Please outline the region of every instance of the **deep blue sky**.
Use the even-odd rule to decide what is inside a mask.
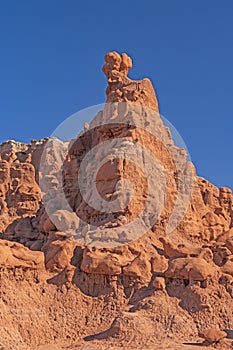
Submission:
[[[151,79],[157,92],[161,112],[178,130],[186,143],[199,175],[203,176],[219,186],[228,186],[233,188],[233,164],[232,160],[233,138],[233,0],[135,0],[101,1],[57,0],[0,1],[0,104],[1,126],[0,141],[13,139],[26,142],[50,135],[60,122],[70,115],[83,108],[104,102],[105,98],[106,79],[101,71],[104,53],[111,50],[126,52],[132,56],[135,65],[129,76],[136,79],[148,76]]]

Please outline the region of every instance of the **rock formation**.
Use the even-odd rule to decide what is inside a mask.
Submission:
[[[107,102],[131,102],[145,106],[153,110],[158,111],[158,104],[156,96],[152,85],[150,80],[146,78],[142,80],[138,81],[131,80],[127,75],[129,71],[132,67],[132,60],[128,55],[124,53],[120,55],[116,52],[110,52],[105,55],[105,64],[103,67],[103,71],[107,78],[108,82],[108,86],[106,91],[107,97]]]
[[[27,145],[11,141],[0,144],[0,228],[1,232],[0,251],[1,308],[0,315],[0,349],[42,349],[48,343],[52,349],[117,349],[121,348],[138,349],[192,349],[192,343],[201,343],[203,337],[207,342],[203,345],[225,349],[232,349],[233,313],[233,195],[229,188],[218,188],[204,179],[197,176],[193,165],[187,159],[186,152],[175,145],[170,132],[160,117],[156,95],[149,79],[137,81],[131,80],[127,75],[132,66],[132,60],[128,55],[111,52],[106,55],[103,70],[108,80],[107,103],[90,124],[85,123],[84,129],[75,140],[63,142],[54,138],[47,138]],[[143,167],[133,159],[123,158],[139,145],[136,155],[143,154]],[[101,207],[91,206],[103,201],[117,209],[104,212]],[[95,180],[97,192],[90,185],[98,162],[99,166]],[[137,219],[143,212],[146,230],[142,230]],[[78,181],[78,175],[84,172],[84,193]],[[150,159],[151,154],[156,160],[156,167],[152,167]],[[152,197],[154,206],[144,209]],[[94,158],[85,158],[94,148]],[[128,202],[126,195],[134,193]],[[109,147],[101,148],[105,142]],[[101,162],[103,154],[107,160]],[[125,179],[131,183],[131,189]],[[179,189],[183,183],[183,192]]]
[[[200,336],[205,339],[206,343],[208,344],[217,343],[221,341],[223,339],[227,337],[227,333],[218,329],[214,328],[213,328],[205,330],[203,333],[200,333]]]

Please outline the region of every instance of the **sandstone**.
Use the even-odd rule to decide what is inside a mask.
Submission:
[[[211,248],[213,252],[213,261],[214,261],[216,265],[221,266],[226,262],[228,258],[231,253],[229,249],[224,245],[222,245],[222,244],[218,246],[216,243],[215,245],[211,247]]]
[[[151,267],[150,263],[144,254],[141,253],[128,265],[124,267],[123,268],[123,274],[127,276],[136,277],[138,277],[142,279],[143,280],[148,280],[148,282],[151,278]]]
[[[29,239],[35,239],[38,237],[39,233],[38,231],[34,231],[31,222],[30,217],[25,217],[27,218],[23,218],[17,222],[14,231],[16,237]]]
[[[42,252],[33,252],[19,243],[11,242],[4,240],[0,240],[0,266],[13,269],[14,268],[20,267],[24,268],[41,269],[44,267],[44,256]]]
[[[41,192],[36,180],[35,167],[27,160],[26,162],[26,157],[21,158],[20,152],[25,153],[26,145],[12,141],[9,141],[2,144],[0,150],[0,221],[1,219],[0,228],[2,232],[7,229],[8,225],[23,216],[31,217],[36,214],[40,206]],[[28,234],[30,235],[30,228],[28,224],[26,230],[26,226],[24,231],[28,230]],[[18,232],[19,237],[22,234]]]
[[[227,334],[226,332],[221,330],[217,328],[210,328],[208,329],[207,329],[201,333],[199,335],[207,341],[211,343],[219,342],[222,339],[226,338]]]
[[[165,279],[162,277],[155,277],[155,278],[152,283],[152,285],[155,289],[156,290],[160,290],[165,291],[166,289]]]
[[[161,273],[165,272],[167,270],[168,266],[168,261],[164,256],[159,254],[160,253],[154,253],[152,259],[151,257],[151,262],[152,272]]]
[[[56,231],[57,229],[55,225],[49,217],[47,217],[43,223],[43,226],[41,228],[42,232],[47,233],[49,233],[51,231]]]
[[[214,257],[213,253],[211,249],[207,247],[202,247],[200,254],[198,256],[199,258],[203,258],[205,260],[209,263],[213,262],[214,258]]]
[[[68,241],[53,240],[55,241],[48,241],[44,246],[43,244],[42,250],[45,254],[45,265],[48,270],[55,271],[60,271],[60,270],[65,268],[70,265],[71,259],[74,253],[74,248],[75,250],[76,245],[75,241],[66,240]]]
[[[223,273],[231,275],[233,278],[233,261],[230,260],[226,262],[221,268],[221,270]]]
[[[134,81],[128,78],[127,75],[132,66],[132,60],[128,55],[124,53],[121,55],[115,52],[110,52],[105,55],[105,59],[106,63],[103,67],[103,71],[106,75],[109,83],[108,87],[106,91],[107,95],[107,102],[132,102],[136,103],[141,104],[157,111],[158,111],[158,104],[156,96],[152,85],[149,79],[144,79],[140,81]]]
[[[183,244],[175,244],[171,241],[168,240],[163,237],[160,237],[160,241],[162,242],[165,254],[168,258],[173,258],[186,257],[191,255],[194,256],[198,256],[201,252],[202,251],[198,248],[196,249],[191,246],[186,246]]]
[[[99,253],[95,251],[93,253],[92,249],[85,248],[83,254],[83,258],[81,266],[81,270],[88,273],[104,274],[109,275],[115,275],[120,274],[122,270],[117,258],[113,259],[115,258],[110,254],[107,255],[100,252]]]
[[[53,223],[57,231],[61,231],[66,232],[75,233],[76,231],[79,227],[79,219],[75,213],[67,211],[68,210],[59,210],[52,214],[50,218],[50,219],[52,223]]]
[[[133,313],[123,312],[122,314],[115,318],[108,332],[109,332],[110,336],[116,337],[121,339],[133,337],[133,338],[148,337],[153,335],[154,334],[154,330],[152,324],[149,319],[148,319],[139,313]]]
[[[228,239],[233,238],[233,227],[231,228],[229,228],[231,229],[225,232],[217,238],[217,242],[224,242]]]
[[[225,245],[230,252],[233,253],[233,238],[230,238],[226,240]]]
[[[30,246],[30,249],[34,251],[40,251],[42,247],[43,243],[43,241],[41,240],[35,240],[35,242],[34,240]]]
[[[169,264],[168,269],[165,273],[165,276],[171,278],[183,279],[188,280],[192,280],[203,281],[210,277],[212,277],[216,274],[216,270],[217,270],[214,266],[207,263],[205,259],[199,258],[192,258],[188,257],[190,258],[177,258],[169,261]]]
[[[205,329],[210,322],[232,329],[233,287],[232,273],[233,251],[232,236],[233,210],[232,190],[224,187],[219,189],[208,181],[198,176],[192,163],[187,160],[186,151],[176,146],[173,141],[172,134],[160,117],[157,98],[150,80],[146,78],[138,81],[129,78],[128,73],[132,66],[132,59],[125,53],[110,52],[106,55],[103,69],[108,81],[106,93],[108,102],[90,123],[86,123],[76,139],[64,142],[54,137],[44,139],[27,144],[11,141],[0,144],[0,277],[1,281],[0,316],[0,343],[6,343],[6,349],[35,349],[51,342],[51,347],[83,349],[90,347],[105,349],[116,348],[158,349],[163,348],[179,349],[185,347],[184,342],[198,342],[197,329]],[[216,328],[204,332],[204,339],[211,343],[220,341],[226,334]],[[81,169],[82,160],[94,149],[94,157]],[[83,185],[88,184],[82,193],[77,179],[83,169]],[[153,167],[144,149],[156,159],[157,167]],[[179,196],[180,188],[192,189],[190,194]],[[104,212],[106,202],[110,207],[114,203],[116,209]],[[133,154],[134,150],[138,150],[134,159],[126,159],[126,155]],[[148,202],[153,204],[152,208],[143,211]],[[136,221],[143,212],[145,221]],[[112,147],[100,147],[105,142]],[[97,192],[91,185],[93,179]],[[138,164],[141,155],[144,162]],[[178,181],[180,172],[184,176]],[[89,344],[83,337],[88,337]]]

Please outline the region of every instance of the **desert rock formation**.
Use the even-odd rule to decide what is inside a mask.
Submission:
[[[0,345],[2,349],[43,349],[49,343],[52,349],[167,349],[196,349],[192,344],[203,343],[210,348],[232,349],[233,338],[233,194],[229,188],[223,187],[219,189],[208,181],[198,176],[192,163],[188,161],[186,152],[175,145],[171,133],[160,117],[156,95],[149,79],[134,81],[127,76],[132,66],[132,59],[125,53],[109,52],[105,57],[104,73],[108,81],[106,106],[89,124],[85,124],[84,129],[75,140],[66,143],[51,137],[27,145],[11,141],[0,144],[1,161],[0,166],[0,278],[1,282]],[[136,225],[132,232],[124,229],[139,216],[145,206],[150,194],[148,183],[150,179],[145,173],[154,171],[144,152],[145,170],[132,161],[121,157],[109,159],[101,165],[96,175],[96,186],[100,197],[108,203],[115,201],[117,210],[107,213],[92,207],[83,196],[78,181],[78,174],[86,154],[96,147],[95,160],[100,161],[103,152],[97,148],[105,142],[117,142],[124,139],[122,156],[138,143],[154,155],[158,163],[157,169],[163,168],[166,187],[166,197],[163,203],[162,177],[157,177],[157,195],[153,214],[158,213],[158,219],[154,221],[147,210],[146,215],[151,224],[145,234],[140,234],[140,227]],[[134,196],[124,207],[124,190],[119,200],[120,189],[115,186],[124,179],[130,180],[134,189]],[[179,171],[192,189],[187,206],[182,207],[186,199],[186,189],[179,198]],[[177,202],[183,217],[168,235],[166,230]],[[84,168],[86,182],[91,181],[92,173],[91,163],[87,163]],[[87,197],[94,203],[96,199],[91,188],[86,187]],[[154,135],[146,132],[152,125]],[[140,128],[136,124],[140,118]],[[127,122],[129,114],[131,123]]]

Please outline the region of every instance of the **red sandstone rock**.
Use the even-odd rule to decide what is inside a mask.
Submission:
[[[232,254],[233,254],[233,237],[231,238],[226,240],[225,245]]]
[[[0,266],[12,269],[21,267],[23,268],[40,269],[44,269],[44,256],[42,252],[33,252],[19,243],[6,241],[7,240],[0,240]]]
[[[216,269],[213,264],[211,265],[207,263],[205,259],[199,258],[175,258],[177,259],[170,260],[169,263],[168,269],[165,273],[166,277],[173,278],[189,280],[203,281],[207,279],[209,277],[214,277],[216,274],[217,267]]]
[[[103,71],[107,77],[108,81],[108,87],[106,91],[107,97],[107,102],[125,102],[129,103],[132,102],[141,104],[154,110],[158,111],[158,104],[156,96],[152,85],[149,79],[146,78],[140,81],[134,81],[127,77],[128,72],[132,67],[132,60],[128,55],[124,53],[121,55],[116,52],[110,52],[105,55],[105,59],[106,63],[103,67]]]
[[[221,331],[220,329],[216,328],[210,328],[208,329],[207,329],[201,333],[200,332],[200,336],[210,343],[213,343],[218,342],[222,339],[226,338],[227,334],[225,331]]]
[[[0,230],[4,239],[0,241],[1,293],[0,323],[1,327],[0,342],[7,349],[33,349],[54,339],[54,348],[64,342],[66,347],[83,349],[87,346],[124,348],[137,347],[159,349],[167,336],[183,343],[197,338],[197,330],[205,328],[211,319],[228,329],[232,329],[233,288],[232,261],[233,247],[232,242],[233,196],[230,189],[217,187],[196,175],[193,165],[194,181],[192,197],[182,221],[168,236],[164,231],[177,199],[177,176],[174,158],[182,160],[185,165],[185,152],[173,145],[171,134],[160,119],[156,95],[149,79],[133,81],[127,75],[133,64],[129,55],[112,52],[106,55],[103,70],[108,79],[107,102],[127,102],[132,108],[122,114],[122,122],[129,111],[134,112],[142,111],[144,129],[129,128],[124,125],[95,127],[96,118],[90,125],[85,124],[79,138],[68,145],[54,138],[34,141],[27,145],[10,141],[0,145]],[[136,193],[127,208],[117,213],[106,215],[90,208],[77,191],[77,171],[81,158],[92,148],[114,137],[126,137],[125,148],[138,142],[153,153],[165,170],[167,185],[166,204],[157,223],[141,237],[137,235],[137,226],[130,237],[124,230],[124,225],[137,217],[143,208],[148,194],[147,180],[143,169],[129,161],[110,161],[102,165],[97,175],[97,188],[102,197],[111,202],[117,195],[116,182],[126,178],[132,181]],[[153,111],[160,138],[156,139],[146,132],[146,115],[144,107]],[[204,338],[210,342],[219,342],[226,334],[216,329],[205,331]],[[64,199],[60,194],[58,175],[63,168],[64,191],[73,213],[61,204]],[[84,342],[84,336],[92,336],[94,340],[90,345]],[[39,169],[44,175],[41,190],[38,185],[40,176]],[[83,229],[79,216],[88,223]],[[98,229],[93,231],[92,224],[99,224]],[[68,153],[63,165],[62,160],[68,149]],[[172,155],[164,145],[169,145]],[[98,117],[104,118],[103,110]],[[48,173],[43,173],[43,164]],[[27,305],[27,315],[23,314]],[[116,228],[114,233],[109,229]]]
[[[230,260],[226,262],[221,268],[221,270],[223,273],[231,275],[233,278],[233,260]]]
[[[156,290],[160,290],[164,291],[166,290],[166,286],[165,281],[163,277],[157,277],[153,280],[152,284],[155,289]]]

